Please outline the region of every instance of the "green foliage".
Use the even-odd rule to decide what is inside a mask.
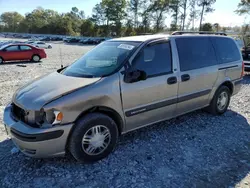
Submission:
[[[250,0],[241,0],[241,1],[238,5],[238,7],[236,11],[235,12],[240,15],[249,14],[250,12]]]
[[[19,24],[23,21],[24,17],[20,14],[17,12],[6,12],[4,13],[0,16],[1,20],[4,24],[5,26],[4,30],[7,31],[16,31],[19,26]]]
[[[202,31],[213,31],[213,27],[211,23],[206,23],[202,25],[201,30]]]
[[[173,18],[168,30],[172,31],[188,29],[192,24],[192,30],[194,30],[194,24],[200,14],[201,15],[200,20],[201,28],[207,30],[212,28],[206,24],[202,25],[203,14],[213,11],[212,5],[217,0],[114,0],[101,0],[100,3],[96,4],[93,8],[91,17],[85,18],[84,11],[80,10],[76,7],[72,7],[70,11],[65,13],[59,13],[56,11],[39,7],[28,13],[24,16],[16,12],[5,12],[0,15],[0,31],[47,34],[55,34],[79,36],[79,35],[90,36],[131,36],[141,34],[156,33],[166,31],[166,18]],[[250,0],[242,0],[238,8],[239,11],[244,12],[243,9],[247,12]],[[215,30],[219,28],[214,26]]]
[[[95,36],[95,29],[94,31],[95,27],[94,24],[91,20],[87,19],[88,20],[84,20],[81,26],[81,35],[84,36]]]
[[[200,29],[201,31],[202,24],[204,13],[209,13],[214,11],[214,8],[213,10],[212,5],[217,1],[215,0],[198,0],[198,6],[202,8],[200,20]]]

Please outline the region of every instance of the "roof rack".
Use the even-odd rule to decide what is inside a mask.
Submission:
[[[172,35],[176,35],[191,34],[205,34],[210,35],[208,34],[215,35],[220,35],[227,36],[227,34],[223,32],[216,32],[202,31],[194,32],[196,31],[176,31],[171,34]]]

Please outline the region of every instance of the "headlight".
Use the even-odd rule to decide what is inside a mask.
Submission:
[[[57,110],[48,110],[50,111],[46,111],[45,114],[46,114],[45,116],[46,122],[53,125],[61,123],[61,122],[63,118],[63,113]]]

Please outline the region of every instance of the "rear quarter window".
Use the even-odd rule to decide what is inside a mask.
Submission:
[[[216,51],[219,61],[220,64],[232,62],[241,60],[241,54],[240,54],[238,46],[236,44],[233,39],[229,38],[219,37],[212,37],[211,39],[216,50]]]
[[[187,37],[185,38],[178,38],[177,37],[176,42],[179,58],[180,66],[180,70],[183,71],[187,71],[211,66],[218,64],[217,61],[215,53],[211,40],[207,37]]]

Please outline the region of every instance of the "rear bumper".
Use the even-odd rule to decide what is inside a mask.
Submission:
[[[243,79],[240,79],[236,80],[232,83],[234,83],[234,86],[233,95],[237,94],[240,90],[242,85]]]
[[[62,156],[65,154],[65,150],[68,136],[73,124],[70,124],[61,126],[57,126],[50,128],[34,128],[20,121],[16,121],[12,118],[11,113],[11,105],[8,105],[4,111],[4,122],[7,134],[9,135],[14,143],[25,155],[38,158],[44,158],[49,157]]]

